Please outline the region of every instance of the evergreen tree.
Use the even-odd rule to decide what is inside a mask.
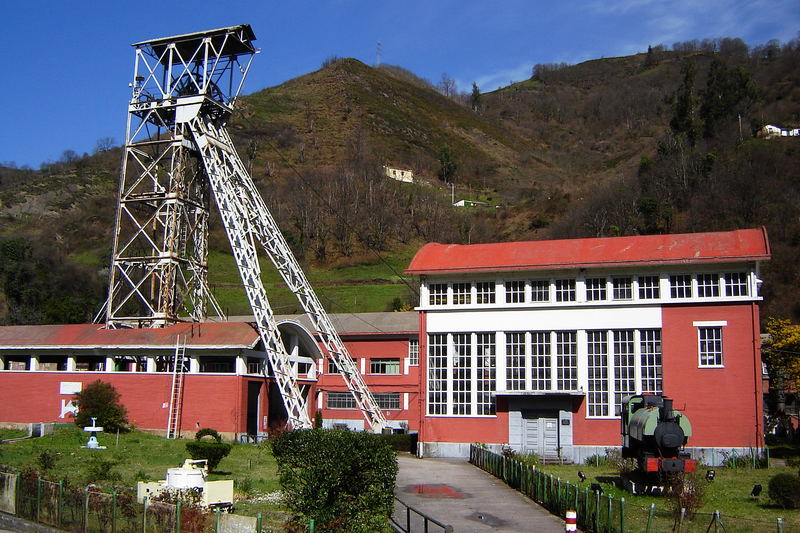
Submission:
[[[479,111],[481,98],[481,94],[476,82],[472,82],[472,91],[470,101],[471,99],[471,106],[474,111]]]
[[[670,128],[677,134],[685,134],[691,145],[694,145],[697,137],[697,126],[695,118],[695,106],[694,85],[695,68],[693,62],[685,61],[681,68],[683,80],[675,95],[675,102],[673,115],[670,121]]]
[[[120,394],[112,384],[97,380],[85,386],[82,391],[75,394],[75,399],[78,404],[78,413],[75,418],[75,423],[81,428],[92,424],[92,418],[96,418],[96,424],[104,428],[104,431],[112,432],[118,430],[124,431],[128,430],[127,409],[120,403]]]
[[[458,164],[455,159],[452,151],[449,146],[445,145],[441,149],[439,153],[439,159],[440,167],[438,173],[439,178],[448,183],[453,181],[458,168]]]
[[[706,88],[703,92],[699,113],[703,123],[703,133],[706,138],[713,138],[718,134],[721,126],[725,121],[733,119],[739,115],[747,113],[758,100],[759,92],[757,85],[748,72],[741,67],[729,68],[721,59],[714,57],[711,64]]]

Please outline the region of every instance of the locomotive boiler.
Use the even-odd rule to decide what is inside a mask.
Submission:
[[[673,409],[673,400],[663,395],[646,394],[623,397],[621,422],[622,430],[622,457],[635,458],[637,462],[637,470],[646,485],[654,486],[663,483],[668,474],[683,472],[695,472],[698,463],[683,449],[692,433],[691,424],[688,417]]]

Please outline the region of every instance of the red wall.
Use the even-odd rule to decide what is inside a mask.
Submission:
[[[689,447],[762,446],[762,394],[758,308],[755,304],[699,306],[667,307],[663,308],[663,363],[664,393],[673,399],[676,408],[686,413],[693,425],[693,434],[689,441]],[[727,321],[727,326],[722,327],[724,368],[698,368],[698,333],[693,321]]]
[[[26,423],[33,422],[70,422],[72,417],[60,419],[61,400],[69,401],[73,396],[60,394],[60,382],[81,382],[85,385],[99,379],[113,385],[121,395],[121,402],[127,409],[130,423],[141,429],[166,430],[171,386],[171,375],[165,374],[110,373],[100,372],[19,372],[5,371],[0,374],[0,421]],[[246,379],[238,376],[205,374],[185,374],[182,420],[182,430],[194,431],[198,427],[211,427],[223,432],[244,432],[246,425]]]
[[[405,374],[408,354],[408,338],[389,337],[381,339],[376,336],[346,337],[345,343],[358,368],[361,368],[361,360],[366,359],[363,378],[372,393],[391,392],[400,392],[400,410],[383,410],[384,414],[390,422],[395,419],[408,421],[410,431],[419,429],[420,366],[410,366]],[[369,375],[370,365],[369,358],[397,358],[401,360],[401,374],[393,375]],[[326,374],[327,366],[327,359],[323,367],[323,373],[318,376],[317,388],[325,391],[347,391],[347,389],[340,374]],[[323,419],[362,419],[362,413],[356,409],[326,409],[323,396]],[[403,393],[408,393],[409,410],[403,410]],[[420,359],[422,364],[423,353],[420,347]]]

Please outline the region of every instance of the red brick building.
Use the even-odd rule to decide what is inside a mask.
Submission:
[[[762,447],[762,393],[759,332],[759,265],[771,256],[763,228],[728,232],[467,245],[428,244],[419,251],[406,271],[420,279],[420,304],[415,312],[333,315],[333,321],[392,426],[419,432],[421,455],[463,456],[473,441],[577,460],[621,444],[618,411],[622,396],[635,393],[665,393],[689,416],[694,430],[689,446],[709,463],[721,461],[721,449],[742,451]],[[265,358],[255,331],[244,316],[229,323],[182,324],[163,329],[105,330],[96,325],[0,327],[0,422],[66,422],[73,392],[99,378],[118,387],[133,423],[145,430],[166,431],[176,338],[185,338],[187,359],[180,425],[184,433],[208,425],[230,435],[263,435],[285,418],[282,404],[269,378],[264,378]],[[306,390],[310,414],[321,411],[324,425],[363,429],[364,422],[334,368],[322,356],[304,317],[278,317],[284,342]]]

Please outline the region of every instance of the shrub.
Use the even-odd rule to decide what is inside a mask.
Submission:
[[[797,475],[786,473],[781,473],[772,477],[768,484],[768,492],[770,499],[784,508],[796,508],[800,507],[800,479]]]
[[[43,472],[47,472],[55,467],[56,461],[56,456],[52,453],[47,450],[43,450],[37,457],[37,464]]]
[[[706,481],[696,474],[684,473],[679,473],[670,477],[667,492],[669,500],[674,511],[678,514],[681,509],[685,509],[688,516],[691,518],[703,504],[703,499],[707,485]]]
[[[414,433],[404,433],[402,434],[382,434],[377,436],[383,441],[395,450],[405,452],[416,453],[416,450],[418,438],[418,434]]]
[[[127,409],[120,402],[120,395],[112,384],[97,380],[87,385],[82,391],[75,394],[75,399],[78,404],[79,411],[75,418],[76,425],[83,427],[91,425],[92,418],[96,418],[97,425],[102,426],[106,432],[123,431],[128,431]]]
[[[608,466],[621,473],[631,472],[637,468],[636,459],[630,458],[623,458],[622,453],[620,449],[606,448],[606,463]]]
[[[358,533],[386,531],[394,503],[393,493],[397,467],[396,456],[390,447],[377,435],[341,430],[328,430],[315,429],[285,432],[270,441],[277,461],[285,504],[293,512],[297,523],[307,523],[311,519],[315,520],[317,531],[338,531]]]
[[[199,460],[206,459],[209,471],[215,470],[223,458],[229,454],[232,448],[231,444],[222,442],[222,438],[216,430],[209,428],[202,428],[196,433],[194,441],[190,441],[186,443],[186,449],[190,456],[195,460]],[[208,435],[214,440],[202,439]]]
[[[601,466],[606,466],[608,462],[606,455],[595,454],[586,458],[583,465],[600,467]]]

